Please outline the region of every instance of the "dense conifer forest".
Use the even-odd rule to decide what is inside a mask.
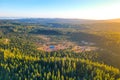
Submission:
[[[108,23],[102,23],[86,24],[66,23],[61,22],[63,21],[59,21],[60,23],[56,22],[52,22],[48,19],[47,18],[44,22],[45,19],[39,21],[39,19],[17,19],[13,20],[0,20],[0,80],[120,80],[120,62],[119,64],[120,58],[119,60],[120,54],[120,35],[118,25],[119,27],[119,23],[112,23],[112,25],[108,25]],[[67,42],[71,42],[72,46],[70,44],[70,47],[63,49],[56,50],[50,51],[40,50],[36,49],[42,46],[40,45],[46,45],[50,44],[55,45],[57,45],[65,41]],[[96,47],[97,49],[95,50],[76,52],[71,48],[77,45],[76,44],[80,46],[87,46]],[[108,29],[103,26],[111,27],[118,28],[116,29],[112,30]],[[84,44],[82,43],[80,42],[84,42]],[[93,27],[91,26],[94,25]]]

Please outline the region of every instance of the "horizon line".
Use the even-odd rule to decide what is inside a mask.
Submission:
[[[82,20],[109,20],[120,19],[120,18],[115,18],[103,19],[93,19],[81,18],[66,18],[54,17],[1,17],[0,15],[0,19],[38,19],[36,18],[43,19],[69,19],[73,20],[71,19]]]

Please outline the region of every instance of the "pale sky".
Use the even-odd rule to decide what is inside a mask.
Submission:
[[[0,0],[0,17],[26,17],[31,18],[29,17],[38,18],[69,18],[86,19],[107,19],[120,18],[120,0]]]

